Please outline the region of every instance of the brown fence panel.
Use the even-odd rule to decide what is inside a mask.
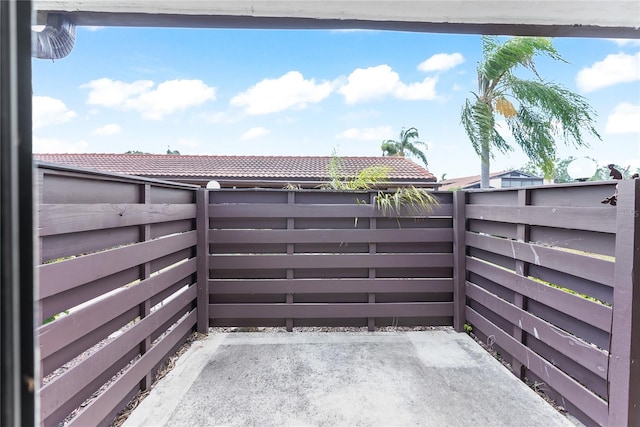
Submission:
[[[41,326],[37,328],[41,362],[41,418],[44,426],[57,425],[72,414],[71,425],[108,425],[136,392],[149,387],[156,370],[195,329],[197,314],[197,258],[196,199],[197,187],[41,164],[37,166],[38,182],[38,215],[40,251],[38,308]]]
[[[474,334],[495,350],[505,362],[509,363],[514,374],[546,393],[587,425],[607,425],[609,392],[609,351],[611,344],[612,307],[616,267],[615,248],[617,225],[616,207],[600,204],[603,198],[614,193],[614,182],[471,192],[467,194],[465,243],[466,247],[466,321],[471,325]]]
[[[402,212],[398,215],[386,215],[371,205],[376,193],[368,192],[297,191],[277,190],[218,190],[209,192],[210,292],[210,325],[239,326],[285,326],[290,329],[296,326],[345,325],[374,327],[388,325],[452,325],[454,312],[453,297],[453,193],[437,193],[441,204],[431,212]]]

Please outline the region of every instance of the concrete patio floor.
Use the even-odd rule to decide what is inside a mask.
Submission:
[[[126,421],[125,426],[210,426],[214,425],[273,426],[323,425],[394,426],[418,425],[425,426],[572,426],[576,423],[558,412],[514,376],[467,335],[445,330],[426,331],[358,333],[339,332],[333,333],[214,333],[204,340],[195,342],[177,362],[175,368],[163,378]]]

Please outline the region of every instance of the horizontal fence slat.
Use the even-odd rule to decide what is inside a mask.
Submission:
[[[196,212],[195,204],[110,204],[101,203],[99,204],[42,204],[38,206],[39,214],[39,233],[41,237],[51,235],[130,226],[165,222],[195,218]]]
[[[217,218],[262,218],[266,217],[273,218],[332,218],[355,217],[394,217],[394,215],[385,215],[382,211],[375,209],[373,205],[366,204],[281,204],[237,203],[239,204],[211,204],[209,208],[209,216]],[[425,210],[415,214],[402,212],[401,217],[452,216],[453,210],[451,203],[435,206],[431,214]]]
[[[467,320],[474,328],[478,328],[484,335],[493,337],[497,345],[545,381],[547,385],[555,390],[578,407],[588,416],[600,425],[607,425],[608,408],[607,402],[603,400],[536,353],[519,342],[468,306],[465,313]]]
[[[452,242],[453,238],[452,229],[440,228],[427,229],[373,230],[368,229],[338,230],[209,230],[209,242],[215,244],[239,244],[314,243],[385,243],[428,242]]]
[[[197,321],[196,310],[192,310],[186,317],[179,322],[177,326],[157,343],[118,378],[69,423],[69,426],[80,426],[94,425],[103,420],[128,393],[138,385],[142,378],[166,357],[170,356],[170,352],[186,334],[188,334]]]
[[[297,303],[289,304],[281,303],[259,304],[209,304],[210,318],[236,318],[240,317],[249,319],[262,318],[349,318],[372,317],[420,317],[453,316],[453,302],[413,302],[411,303],[378,303],[374,304],[362,303]]]
[[[539,340],[554,348],[591,371],[603,379],[607,380],[608,353],[597,348],[571,335],[551,324],[515,306],[474,284],[466,282],[466,297],[476,301],[492,311],[533,336]]]
[[[58,396],[73,397],[77,393],[82,390],[102,373],[129,351],[136,346],[160,326],[176,314],[191,304],[196,297],[196,289],[194,286],[149,315],[136,324],[95,353],[86,358],[59,377],[44,386],[40,391],[42,415],[45,419],[63,403]],[[80,396],[80,403],[93,394],[93,390],[86,396]]]
[[[240,269],[244,270],[253,269],[278,269],[287,268],[291,269],[346,268],[415,268],[438,267],[453,267],[453,255],[449,253],[429,253],[427,254],[342,254],[338,255],[316,254],[272,255],[210,255],[210,267],[214,269]]]
[[[506,270],[467,256],[466,265],[467,269],[500,285],[557,310],[574,318],[606,332],[610,332],[612,311],[610,307],[606,306],[543,284],[519,275],[512,271]]]
[[[529,243],[466,232],[465,237],[466,245],[487,251],[510,257],[537,265],[543,265],[548,268],[561,271],[582,278],[609,286],[613,284],[615,262],[591,256],[578,254],[550,248]]]
[[[40,346],[41,357],[45,358],[68,345],[91,331],[155,295],[184,278],[195,272],[196,259],[193,258],[186,262],[162,272],[122,291],[85,307],[38,329],[37,333]]]
[[[195,230],[189,232],[97,253],[39,266],[40,288],[40,298],[42,299],[96,280],[192,246],[196,245],[197,233]]]
[[[607,233],[616,233],[616,213],[615,208],[599,207],[562,207],[540,206],[508,206],[486,205],[466,205],[466,219],[472,219],[543,226],[571,229],[586,230]]]
[[[346,279],[285,279],[279,280],[275,279],[233,280],[209,280],[210,295],[243,294],[270,294],[289,293],[293,294],[340,293],[444,293],[453,292],[453,279]]]

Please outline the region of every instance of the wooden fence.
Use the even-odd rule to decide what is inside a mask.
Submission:
[[[370,330],[382,325],[453,325],[454,308],[453,193],[437,193],[441,204],[431,213],[409,213],[386,215],[374,207],[375,192],[350,193],[325,191],[251,190],[221,190],[209,193],[210,245],[209,317],[211,325],[248,325],[285,326],[290,330],[295,326],[339,325],[368,326]]]
[[[299,326],[344,325],[375,327],[390,325],[452,325],[461,332],[467,322],[475,334],[509,364],[514,374],[546,393],[587,425],[638,425],[640,325],[640,299],[634,289],[640,273],[640,180],[621,182],[618,206],[601,205],[600,200],[614,192],[613,182],[490,191],[435,193],[441,204],[432,213],[385,215],[373,207],[375,194],[303,190],[206,190],[191,186],[42,164],[36,168],[39,253],[38,328],[41,373],[40,402],[42,425],[53,426],[73,415],[71,425],[108,425],[135,393],[148,388],[158,368],[196,330],[206,332],[209,326]]]
[[[468,303],[465,315],[475,334],[509,363],[514,374],[543,391],[587,425],[627,425],[629,389],[621,394],[616,376],[630,378],[622,360],[613,361],[616,353],[629,355],[631,342],[615,344],[612,339],[618,334],[626,335],[631,325],[625,315],[631,311],[631,270],[629,262],[637,248],[624,242],[623,230],[633,235],[638,209],[633,207],[638,181],[624,182],[617,207],[599,204],[601,200],[614,192],[614,183],[589,184],[487,192],[466,193],[466,295]],[[621,399],[612,401],[614,394],[619,392]]]
[[[39,342],[41,370],[40,406],[42,425],[55,426],[82,406],[70,425],[108,425],[135,393],[149,387],[156,370],[189,336],[196,322],[196,270],[197,266],[196,187],[41,165],[37,168],[38,202],[37,206],[40,255],[37,337]]]

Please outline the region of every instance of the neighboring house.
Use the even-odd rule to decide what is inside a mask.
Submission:
[[[507,171],[503,171],[490,174],[490,188],[507,188],[531,186],[544,184],[544,178],[529,174],[516,170],[511,170]],[[480,175],[455,178],[440,181],[441,186],[439,190],[464,189],[476,189],[480,188]]]
[[[144,154],[34,154],[34,160],[83,168],[159,179],[205,186],[210,181],[217,181],[222,188],[283,188],[289,184],[305,188],[315,188],[330,180],[328,171],[332,156],[219,156]],[[439,185],[435,176],[419,165],[402,157],[340,157],[341,172],[346,176],[356,176],[362,169],[372,166],[385,166],[389,168],[389,188],[408,186],[437,189]]]

